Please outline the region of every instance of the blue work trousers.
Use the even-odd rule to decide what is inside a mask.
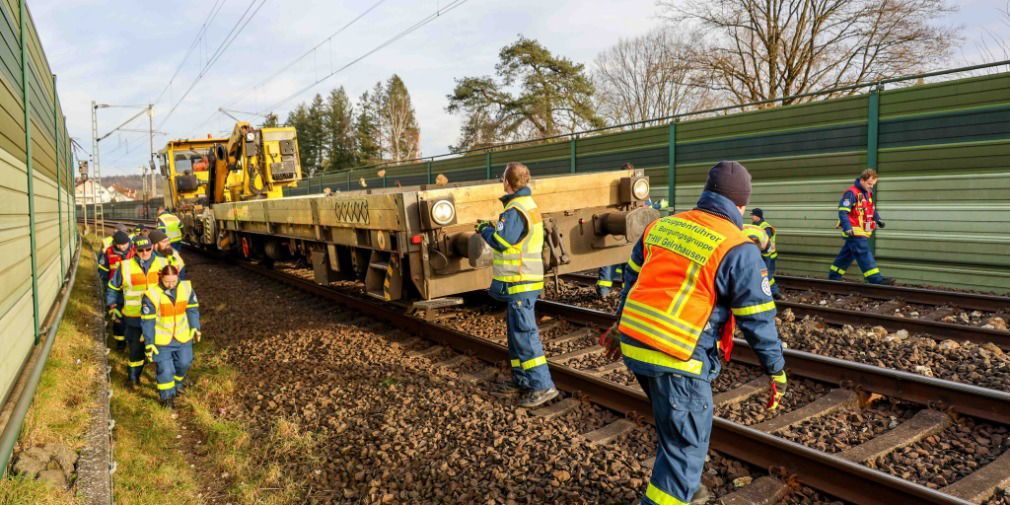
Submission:
[[[762,256],[763,261],[766,267],[769,282],[772,294],[776,294],[779,293],[779,288],[775,280],[774,276],[776,268],[776,263],[777,259],[769,257]]]
[[[712,394],[710,382],[672,373],[653,376],[636,374],[636,378],[651,402],[658,435],[658,450],[651,477],[641,504],[649,505],[664,505],[670,503],[690,503],[691,499],[700,486],[702,473],[709,445],[713,416]]]
[[[144,341],[140,324],[140,318],[124,318],[125,334],[125,338],[128,349],[128,356],[127,371],[129,378],[135,381],[139,381],[141,376],[146,359]]]
[[[120,318],[118,321],[112,320],[110,324],[112,332],[112,339],[114,340],[116,349],[121,351],[125,349],[126,345],[126,327],[124,318]]]
[[[170,243],[171,247],[177,252],[181,252],[182,244],[181,240],[176,242],[174,242]]]
[[[157,346],[158,353],[153,356],[153,360],[156,366],[156,385],[160,398],[164,400],[173,397],[183,389],[183,382],[193,360],[193,342],[180,343],[174,339],[169,345]]]
[[[508,348],[514,383],[521,388],[533,390],[544,390],[554,387],[538,332],[537,322],[534,309],[539,292],[510,295],[506,302]]]
[[[618,265],[599,267],[598,274],[598,278],[596,286],[598,295],[602,297],[607,296],[613,287],[614,285],[614,281],[619,281],[623,280],[623,272],[624,264],[618,264]]]
[[[881,284],[885,279],[881,274],[869,247],[868,239],[864,237],[847,237],[843,246],[830,268],[829,275],[829,280],[841,280],[854,259],[863,273],[865,280],[873,284]]]

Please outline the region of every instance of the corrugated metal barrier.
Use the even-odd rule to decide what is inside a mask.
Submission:
[[[835,226],[839,198],[864,167],[876,167],[880,173],[877,205],[888,226],[874,240],[881,271],[905,283],[942,285],[1010,293],[1010,111],[1010,73],[1003,73],[903,87],[901,80],[868,86],[865,93],[802,104],[729,114],[727,109],[690,114],[615,133],[587,132],[545,140],[535,145],[500,146],[490,150],[396,165],[366,167],[307,179],[285,194],[315,194],[328,187],[335,191],[361,189],[361,180],[369,187],[426,184],[442,173],[452,182],[496,178],[508,161],[523,161],[537,175],[617,169],[626,161],[647,170],[653,184],[653,198],[668,198],[679,211],[694,206],[709,166],[722,159],[740,160],[753,172],[755,188],[750,207],[764,208],[766,217],[779,230],[780,272],[823,277],[843,241]],[[849,273],[860,276],[855,264]]]
[[[41,338],[55,324],[59,324],[57,297],[70,275],[79,245],[76,228],[72,155],[64,117],[55,88],[56,78],[50,69],[24,0],[1,0],[0,5],[0,130],[0,350],[0,399],[5,407],[17,400],[16,396],[34,393],[32,382],[14,394],[14,385],[25,370],[27,361],[34,351],[42,349]],[[5,408],[0,411],[0,423],[7,435],[11,428],[19,428],[22,419]],[[6,449],[0,456],[0,463],[5,467],[10,454]]]

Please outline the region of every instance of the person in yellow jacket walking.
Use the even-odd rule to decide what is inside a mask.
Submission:
[[[179,281],[179,269],[171,264],[160,269],[158,283],[145,292],[142,302],[141,326],[145,343],[145,352],[147,359],[156,364],[156,384],[162,404],[169,408],[174,407],[174,398],[183,391],[184,379],[193,362],[193,343],[201,340],[198,301],[190,281]]]
[[[182,232],[182,224],[180,219],[176,216],[168,211],[163,207],[159,207],[157,211],[158,215],[157,219],[158,223],[158,229],[167,235],[172,248],[177,251],[181,250]]]

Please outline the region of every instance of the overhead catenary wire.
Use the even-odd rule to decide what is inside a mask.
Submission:
[[[302,61],[325,44],[331,41],[340,34],[387,1],[388,0],[378,0],[364,11],[354,18],[329,35],[317,44],[286,64],[266,78],[236,94],[236,99],[232,101],[211,113],[197,128],[202,127],[211,121],[220,111],[220,109],[228,109],[240,101],[245,94],[251,90],[261,89],[266,84],[272,81],[295,65]]]
[[[162,98],[174,82],[196,47],[198,47],[199,43],[205,36],[210,26],[220,12],[227,0],[216,0],[200,28],[179,64],[176,68],[172,76],[168,81],[165,86],[151,103],[159,103]]]
[[[465,3],[468,0],[454,0],[430,14],[411,26],[396,34],[377,46],[313,82],[259,112],[266,114],[281,105],[309,90],[321,83],[338,74],[393,43],[426,25],[443,15]]]
[[[238,37],[268,0],[251,0],[249,4],[224,38],[209,58],[188,88],[183,94],[175,103],[159,124],[157,129],[161,130],[177,109],[181,103],[185,100],[195,87]]]

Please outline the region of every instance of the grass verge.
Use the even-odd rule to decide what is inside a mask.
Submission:
[[[90,411],[101,371],[93,356],[95,343],[93,337],[98,309],[95,286],[97,273],[94,255],[86,249],[81,252],[77,276],[68,306],[59,327],[46,364],[15,449],[15,454],[28,447],[60,443],[78,453],[84,444],[91,417]],[[0,504],[75,504],[80,502],[71,491],[55,488],[43,482],[20,477],[0,479]]]

